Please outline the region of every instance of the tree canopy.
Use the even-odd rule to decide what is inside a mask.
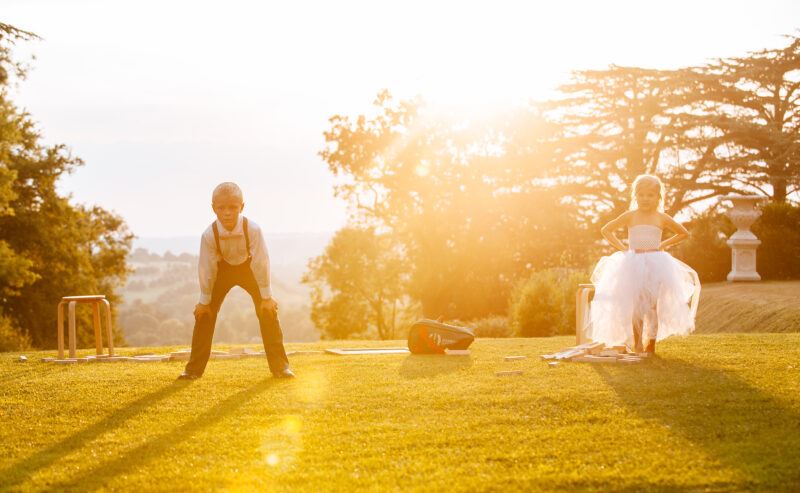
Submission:
[[[31,115],[19,110],[10,100],[8,89],[14,75],[21,81],[27,71],[23,64],[13,60],[12,49],[16,41],[36,39],[36,35],[0,23],[0,316],[5,327],[9,327],[17,337],[0,336],[0,345],[8,349],[28,342],[40,347],[53,347],[56,339],[56,305],[63,295],[105,293],[112,301],[116,300],[115,289],[128,273],[125,260],[133,237],[121,218],[97,206],[88,206],[72,203],[69,197],[58,194],[58,179],[83,164],[64,144],[45,145]],[[87,331],[82,331],[78,340],[83,343],[92,337]],[[88,321],[89,314],[80,313],[84,321]]]
[[[767,194],[778,202],[797,195],[800,81],[797,37],[790,37],[788,46],[710,62],[703,66],[667,70],[613,65],[603,70],[577,70],[552,101],[536,102],[489,117],[436,112],[420,99],[397,100],[387,90],[378,94],[371,114],[331,117],[321,155],[337,179],[336,194],[350,204],[351,226],[370,228],[397,244],[410,273],[404,292],[420,304],[422,315],[466,320],[507,313],[509,296],[516,284],[537,271],[555,267],[583,268],[603,250],[596,227],[629,207],[631,185],[637,174],[657,173],[667,185],[666,212],[694,215],[713,205],[719,196],[730,192]],[[323,264],[342,277],[361,275],[345,256],[333,256],[331,250],[310,265],[317,274]],[[316,294],[333,287],[330,279],[317,275]],[[342,300],[353,300],[359,295],[345,286],[337,291]],[[334,318],[335,306],[327,305],[327,317]],[[362,317],[350,325],[367,325]]]

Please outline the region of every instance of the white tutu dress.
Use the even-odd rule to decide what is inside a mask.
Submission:
[[[658,250],[663,230],[655,226],[647,225],[637,225],[629,228],[629,250],[602,257],[595,267],[591,280],[596,288],[590,311],[592,341],[604,343],[608,346],[623,345],[634,347],[633,330],[634,321],[642,320],[642,342],[645,346],[652,339],[659,341],[676,334],[685,335],[693,331],[700,290],[699,278],[692,268],[663,251],[649,251],[636,254],[635,250]]]

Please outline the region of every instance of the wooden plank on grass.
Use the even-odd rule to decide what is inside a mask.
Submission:
[[[522,375],[524,371],[518,370],[514,371],[499,371],[494,374],[499,377],[508,376],[515,376]]]
[[[409,353],[408,348],[333,348],[324,350],[326,353],[340,355],[355,355],[378,354],[404,354]]]
[[[596,356],[590,355],[585,356],[580,356],[570,360],[574,362],[599,363],[617,363],[617,357]]]

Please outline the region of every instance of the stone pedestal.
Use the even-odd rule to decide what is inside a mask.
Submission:
[[[721,197],[721,199],[730,201],[734,206],[726,212],[728,216],[737,228],[736,232],[728,239],[727,243],[732,250],[732,269],[727,277],[727,281],[761,281],[760,275],[756,272],[756,250],[761,241],[748,229],[762,213],[758,207],[761,202],[766,201],[767,197],[732,194]]]

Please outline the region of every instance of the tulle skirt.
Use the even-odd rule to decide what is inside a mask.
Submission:
[[[643,345],[654,339],[659,341],[673,335],[687,335],[695,329],[695,318],[700,291],[700,284],[696,273],[692,268],[663,251],[639,253],[629,251],[615,253],[600,259],[592,275],[595,292],[590,311],[592,341],[604,343],[608,346],[617,345],[627,345],[633,347],[634,341],[633,337],[634,323],[641,320]]]

